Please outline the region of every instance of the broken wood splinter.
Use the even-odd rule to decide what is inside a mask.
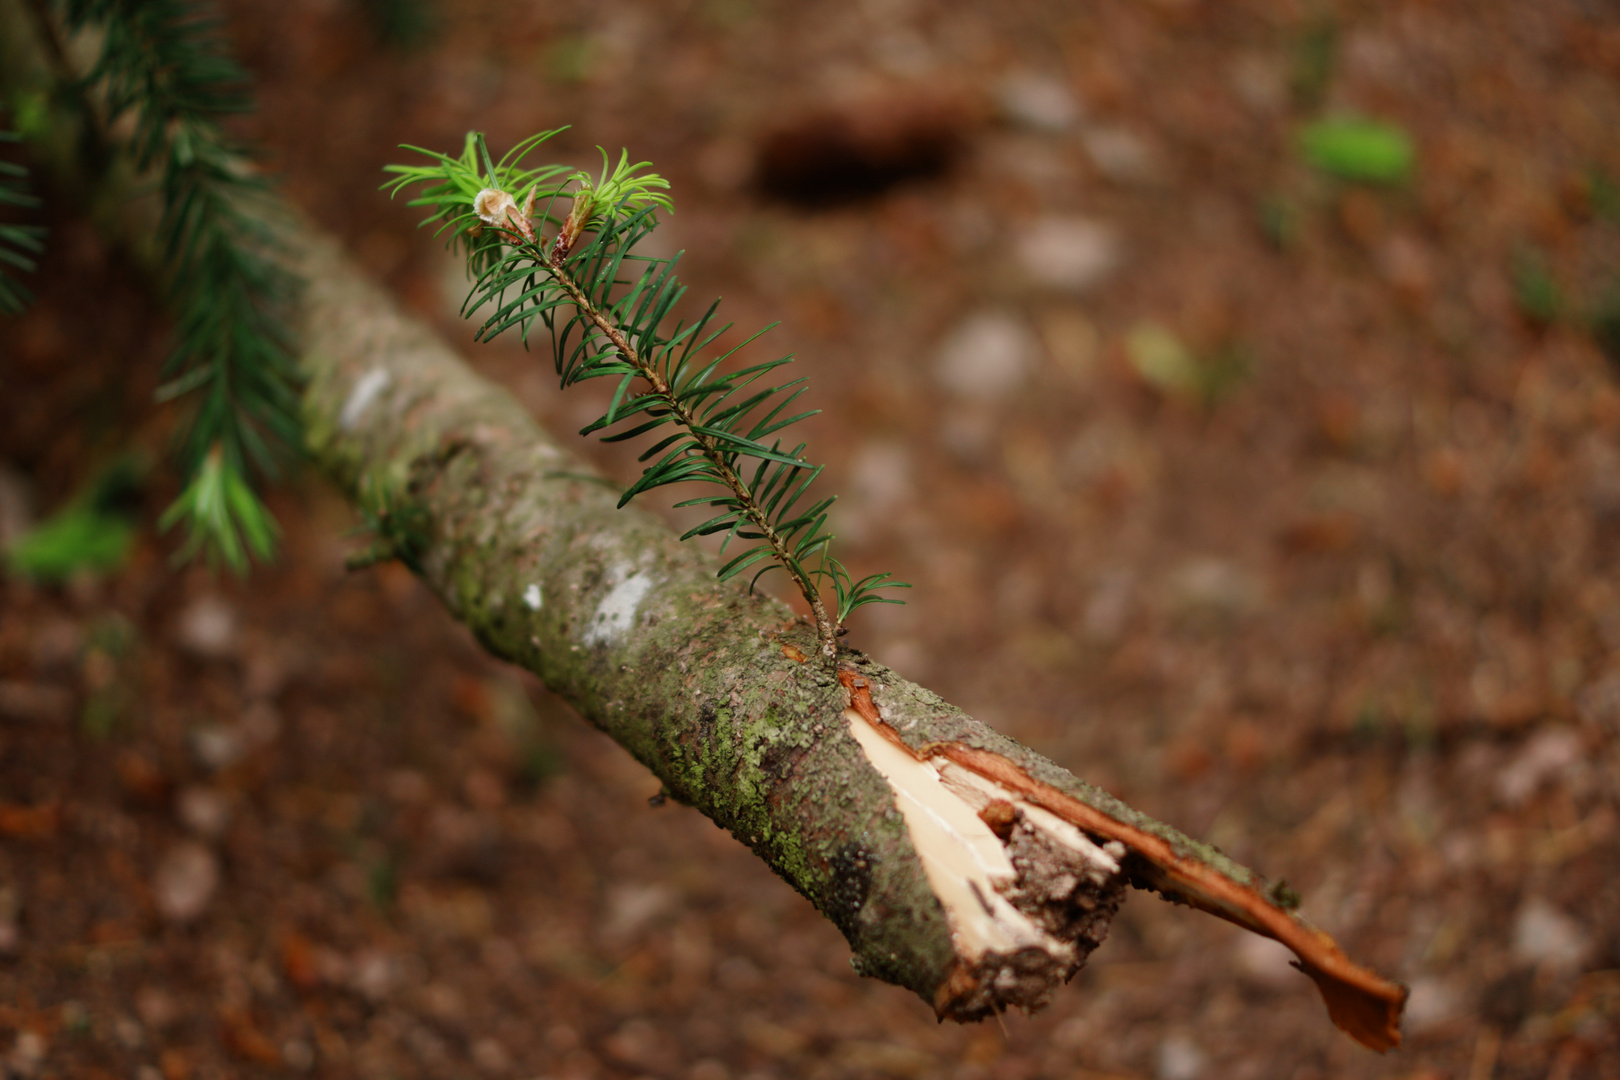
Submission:
[[[1314,981],[1335,1024],[1362,1044],[1380,1052],[1398,1046],[1406,988],[1352,962],[1332,938],[1271,898],[1259,874],[1246,882],[1196,856],[1191,841],[1166,828],[1164,836],[1114,816],[1034,777],[1000,754],[951,741],[911,748],[881,716],[868,678],[844,668],[837,674],[849,697],[844,717],[872,765],[890,782],[932,886],[949,919],[960,961],[934,995],[939,1016],[971,1020],[1014,1004],[1033,1009],[1043,1005],[1058,982],[1071,978],[1105,934],[1126,882],[1205,911],[1284,944],[1298,956],[1296,966]],[[1053,903],[1065,911],[1054,919]]]

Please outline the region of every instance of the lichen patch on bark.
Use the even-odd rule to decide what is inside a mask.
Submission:
[[[653,579],[644,572],[625,573],[621,570],[622,577],[601,600],[583,634],[583,643],[592,646],[611,642],[623,635],[633,627],[638,607],[654,584]]]
[[[377,398],[389,385],[391,377],[386,369],[378,367],[367,372],[356,381],[340,412],[339,423],[343,430],[350,431],[354,429]]]

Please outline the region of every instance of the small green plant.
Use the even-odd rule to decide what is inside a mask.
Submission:
[[[89,504],[76,504],[65,509],[18,541],[7,554],[7,561],[12,570],[26,577],[42,582],[60,582],[80,573],[99,574],[118,569],[124,562],[135,538],[135,528],[125,517],[104,512]]]
[[[44,230],[38,226],[0,222],[0,314],[20,314],[32,298],[31,292],[11,276],[14,271],[31,272],[37,267],[33,257],[42,251]],[[27,169],[14,163],[0,161],[0,207],[32,208],[39,206],[39,199],[30,193],[27,186]],[[0,142],[16,142],[20,138],[15,132],[0,130]]]
[[[142,466],[132,458],[122,458],[102,470],[88,487],[55,513],[15,541],[3,557],[8,570],[39,582],[58,583],[80,574],[107,574],[123,566],[137,536],[131,510],[140,489]]]
[[[1208,355],[1198,356],[1168,328],[1159,323],[1148,321],[1133,326],[1125,341],[1127,360],[1142,380],[1166,395],[1195,402],[1205,409],[1212,409],[1250,378],[1253,366],[1251,354],[1239,344],[1227,343]]]
[[[1563,313],[1566,305],[1564,294],[1557,280],[1550,271],[1544,257],[1538,252],[1529,250],[1518,253],[1513,262],[1511,275],[1516,305],[1525,318],[1538,326],[1547,326],[1558,320]]]
[[[619,499],[621,507],[642,491],[692,481],[718,489],[676,505],[708,507],[715,515],[682,536],[723,535],[722,554],[732,541],[757,542],[725,562],[719,573],[723,581],[758,566],[752,581],[777,568],[787,573],[810,607],[825,658],[833,658],[848,615],[867,603],[899,603],[878,590],[908,587],[885,571],[856,580],[831,552],[832,535],[824,529],[834,497],[806,500],[807,491],[823,470],[804,458],[805,443],[787,447],[779,433],[819,410],[791,411],[806,387],[803,377],[775,386],[761,380],[793,359],[787,356],[724,369],[726,362],[766,331],[720,353],[709,352],[731,324],[715,324],[718,300],[696,319],[667,326],[686,290],[673,273],[678,260],[635,255],[635,246],[658,226],[657,212],[673,212],[666,180],[622,154],[615,165],[604,151],[598,177],[560,164],[525,169],[521,162],[558,131],[527,138],[495,162],[481,134],[469,132],[459,158],[412,146],[430,164],[388,166],[390,194],[421,185],[410,206],[426,207],[452,247],[465,253],[475,281],[463,309],[465,315],[488,309],[475,336],[486,341],[514,329],[526,343],[537,324],[550,331],[557,374],[563,387],[598,378],[615,379],[616,389],[606,413],[580,430],[583,436],[628,424],[603,439],[618,442],[657,432],[658,440],[640,456],[647,468]]]
[[[1306,125],[1300,133],[1299,146],[1305,161],[1321,172],[1351,181],[1392,184],[1407,181],[1414,166],[1415,150],[1410,136],[1400,127],[1376,120],[1354,117],[1329,117]]]

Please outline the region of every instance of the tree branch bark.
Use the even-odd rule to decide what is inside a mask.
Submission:
[[[1397,1045],[1404,989],[1350,962],[1329,937],[1274,900],[1263,878],[1213,849],[1135,811],[858,652],[845,649],[836,672],[817,662],[816,634],[777,601],[716,581],[716,562],[642,510],[614,508],[614,497],[536,427],[510,396],[475,376],[444,346],[363,280],[330,243],[304,230],[293,242],[308,289],[305,316],[308,445],[317,460],[353,497],[369,485],[430,523],[421,557],[425,579],[490,652],[528,668],[661,778],[672,796],[699,809],[746,844],[846,933],[857,970],[913,989],[945,1016],[966,1020],[1012,1004],[1034,1006],[1082,963],[1119,899],[1117,878],[1205,910],[1288,945],[1320,989],[1336,1024],[1376,1050]],[[1120,873],[1073,896],[1067,911],[1043,911],[1035,900],[1075,868],[1014,856],[1013,902],[1048,938],[1073,946],[1071,954],[1013,932],[976,954],[962,948],[963,916],[938,895],[894,788],[871,759],[851,725],[863,723],[947,780],[952,769],[984,782],[984,805],[1000,802],[1017,821],[1037,807],[1101,843],[1116,841],[1126,850]]]
[[[816,633],[780,602],[716,580],[717,562],[641,509],[622,509],[585,466],[544,435],[510,395],[473,374],[448,347],[364,278],[329,239],[297,221],[286,228],[287,266],[307,282],[298,316],[309,384],[304,401],[308,451],[351,498],[377,500],[415,530],[411,549],[426,581],[490,652],[528,669],[659,776],[672,796],[695,807],[746,844],[845,933],[858,971],[910,988],[946,1017],[971,1020],[1012,1005],[1039,1007],[1104,937],[1127,883],[1202,909],[1289,946],[1320,990],[1335,1024],[1378,1051],[1397,1045],[1406,989],[1352,963],[1331,939],[1280,902],[1260,875],[1093,787],[861,653],[843,649],[836,669],[821,661]],[[13,83],[20,72],[15,39],[5,51]]]

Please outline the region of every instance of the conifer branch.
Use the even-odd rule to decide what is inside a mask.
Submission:
[[[557,372],[564,387],[592,378],[613,377],[619,382],[607,412],[580,431],[587,435],[640,416],[636,425],[603,438],[620,442],[673,423],[676,429],[640,456],[649,466],[621,497],[621,507],[639,493],[669,484],[694,481],[717,485],[722,491],[677,503],[719,511],[683,536],[723,534],[722,554],[733,540],[758,542],[720,567],[722,581],[764,563],[753,580],[777,568],[787,573],[809,606],[824,657],[833,660],[849,613],[868,603],[899,603],[878,590],[910,587],[884,572],[856,580],[831,552],[832,533],[825,531],[833,496],[800,505],[821,470],[803,457],[805,443],[786,450],[778,433],[819,410],[783,415],[806,388],[804,378],[758,389],[756,382],[793,359],[789,356],[722,371],[722,364],[765,331],[712,358],[701,356],[731,325],[712,326],[718,301],[693,323],[660,330],[686,292],[673,273],[677,260],[640,257],[632,249],[657,226],[657,211],[672,212],[667,181],[622,154],[615,165],[604,154],[600,177],[554,165],[528,171],[520,165],[525,156],[557,132],[545,132],[527,139],[495,163],[479,133],[469,133],[459,158],[411,147],[435,160],[428,166],[388,166],[397,176],[383,187],[395,193],[415,183],[425,188],[409,205],[434,208],[427,220],[450,232],[450,245],[464,249],[477,280],[463,308],[464,315],[492,306],[476,334],[483,341],[515,328],[526,343],[536,319],[551,331]],[[559,219],[551,210],[560,199],[569,199],[569,211]],[[549,244],[541,232],[549,223],[558,227]],[[821,593],[826,584],[834,591],[830,608]]]
[[[772,525],[764,507],[754,498],[725,455],[719,439],[703,430],[701,420],[608,318],[591,303],[585,292],[553,257],[553,273],[578,310],[600,329],[617,351],[651,387],[651,391],[669,411],[677,423],[691,431],[704,456],[713,465],[715,477],[732,495],[725,504],[740,507],[747,520],[759,533],[769,547],[771,557],[788,572],[810,606],[824,652],[830,657],[836,654],[835,642],[840,629],[831,619],[816,584],[793,556],[786,540]],[[686,535],[697,534],[701,527]]]
[[[194,407],[179,446],[188,484],[161,520],[164,529],[183,522],[187,531],[180,558],[202,553],[241,572],[251,556],[267,559],[273,553],[276,525],[248,480],[250,472],[273,478],[280,459],[301,442],[298,402],[301,381],[282,314],[298,287],[277,258],[278,243],[261,205],[269,187],[247,164],[248,154],[222,131],[224,117],[251,109],[246,74],[231,60],[215,20],[189,0],[59,0],[55,7],[69,31],[100,30],[101,46],[96,63],[77,86],[98,102],[104,128],[128,114],[135,120],[128,151],[137,170],[157,173],[163,202],[158,237],[175,328],[176,344],[165,366],[159,400],[186,397]]]
[[[32,292],[11,276],[15,271],[32,272],[37,266],[32,256],[43,251],[44,228],[38,226],[0,222],[0,314],[20,314],[32,298]],[[0,207],[32,208],[39,206],[40,200],[29,192],[27,185],[27,171],[23,166],[7,162],[0,162]],[[20,138],[15,132],[0,130],[0,142],[17,142]]]

